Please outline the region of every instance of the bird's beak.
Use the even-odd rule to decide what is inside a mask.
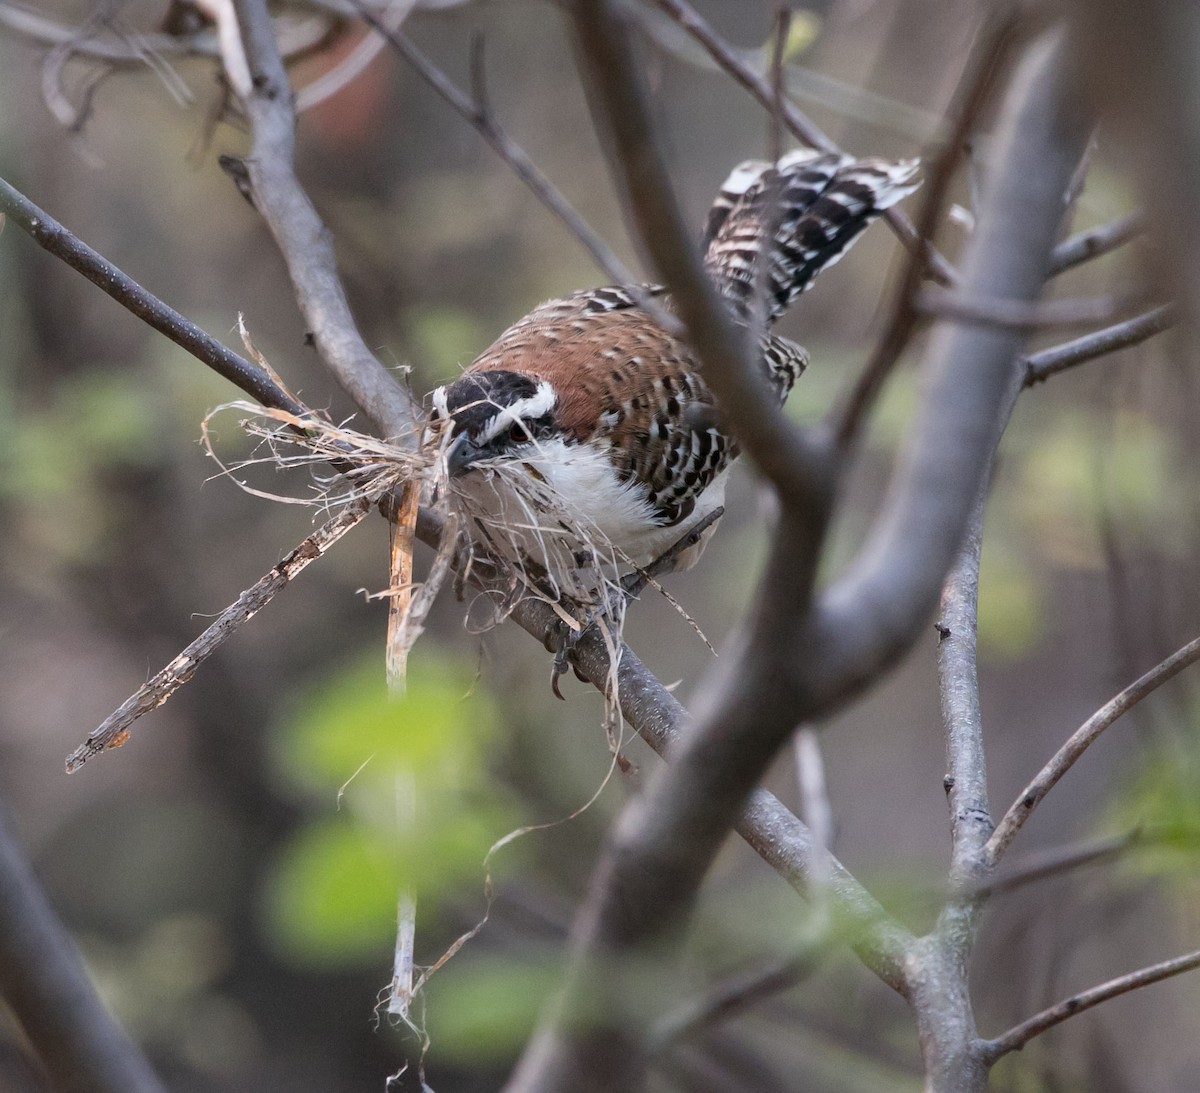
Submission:
[[[448,475],[453,478],[462,474],[483,454],[481,449],[472,442],[468,434],[464,432],[454,439],[447,450],[446,455]]]

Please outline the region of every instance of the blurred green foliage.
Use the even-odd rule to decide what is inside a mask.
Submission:
[[[556,958],[548,951],[543,958],[535,961],[466,954],[455,963],[452,976],[436,979],[436,997],[430,1007],[430,1034],[439,1058],[473,1063],[507,1060],[528,1035],[547,999],[558,986],[560,971]]]
[[[1125,859],[1125,870],[1136,883],[1142,883],[1147,874],[1161,878],[1180,898],[1179,905],[1194,915],[1200,888],[1200,876],[1197,872],[1197,854],[1200,850],[1200,692],[1193,688],[1188,696],[1185,716],[1177,732],[1161,733],[1125,784],[1116,790],[1104,825],[1119,832],[1138,830],[1147,841],[1144,850]]]
[[[162,457],[161,433],[155,426],[156,414],[142,375],[136,370],[98,369],[78,372],[60,379],[37,406],[16,398],[11,390],[0,390],[0,500],[16,506],[21,514],[20,527],[30,546],[69,563],[95,559],[115,538],[112,527],[119,515],[103,503],[103,479],[112,472],[146,469]]]
[[[472,672],[459,660],[425,646],[411,658],[406,694],[389,697],[381,658],[375,652],[317,685],[277,730],[274,740],[275,765],[285,784],[315,805],[315,816],[297,831],[275,862],[268,890],[268,925],[273,940],[285,954],[305,965],[378,960],[394,933],[397,896],[402,886],[416,893],[419,909],[432,910],[467,885],[484,883],[483,859],[492,843],[514,825],[506,802],[489,770],[489,751],[499,722],[493,701],[472,683]]]

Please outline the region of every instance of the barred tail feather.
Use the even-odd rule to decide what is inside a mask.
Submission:
[[[891,161],[799,150],[781,158],[774,169],[765,161],[749,161],[736,167],[724,184],[710,211],[705,230],[706,265],[720,289],[743,320],[751,317],[759,283],[762,248],[770,242],[765,271],[766,316],[768,324],[778,318],[821,271],[837,261],[873,219],[919,187],[917,160]],[[773,213],[767,206],[773,197],[779,202]],[[773,239],[765,238],[774,221]]]

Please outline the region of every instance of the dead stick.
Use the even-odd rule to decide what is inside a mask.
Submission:
[[[191,644],[107,718],[66,761],[66,772],[72,773],[101,751],[123,745],[129,738],[129,728],[137,719],[164,704],[235,631],[265,606],[311,562],[326,552],[334,543],[365,518],[372,506],[368,500],[360,499],[347,506],[299,545],[257,582],[245,591]]]

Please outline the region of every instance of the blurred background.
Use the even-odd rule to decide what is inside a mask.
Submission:
[[[551,697],[549,657],[514,626],[487,631],[483,606],[443,595],[411,664],[409,700],[389,705],[383,687],[384,606],[364,596],[387,585],[384,521],[368,520],[236,635],[166,707],[135,726],[133,742],[67,778],[62,761],[107,714],[313,528],[314,510],[251,497],[219,473],[199,442],[201,420],[237,393],[9,225],[0,238],[0,787],[42,879],[107,999],[173,1091],[376,1090],[404,1059],[400,1037],[373,1014],[390,974],[398,870],[417,878],[417,960],[430,963],[485,915],[487,874],[496,892],[487,925],[427,986],[428,1082],[441,1092],[497,1089],[558,972],[559,947],[609,821],[657,759],[635,739],[624,744],[633,772],[613,775],[590,809],[564,823],[608,778],[611,761],[598,694],[569,680],[565,705]],[[1197,372],[1166,337],[1072,371],[1024,394],[1004,443],[986,529],[981,598],[980,664],[994,812],[999,814],[1071,730],[1112,694],[1194,635],[1197,612]],[[246,152],[245,130],[220,116],[223,96],[212,61],[165,58],[173,74],[59,56],[15,27],[0,11],[0,173],[140,282],[234,348],[239,312],[259,348],[300,397],[342,419],[352,410],[307,346],[281,261],[262,223],[217,165],[217,155]],[[354,311],[371,346],[424,396],[540,300],[605,281],[583,249],[405,64],[385,50],[361,77],[299,119],[298,172],[333,234]],[[1049,797],[1011,857],[1141,827],[1147,847],[998,897],[990,906],[973,972],[979,1028],[992,1036],[1065,994],[1196,945],[1200,770],[1195,689],[1184,676],[1112,729]],[[822,730],[838,857],[915,930],[931,926],[949,849],[933,623],[899,671]],[[831,0],[798,8],[788,55],[796,101],[840,144],[856,153],[911,156],[934,140],[986,4],[912,0]],[[919,1090],[919,1054],[907,1008],[837,947],[801,983],[666,1050],[653,1076],[660,1090]],[[482,39],[494,115],[623,258],[640,269],[583,104],[562,12],[537,0],[496,0],[414,12],[405,29],[464,88],[473,38]],[[1195,1086],[1200,979],[1185,977],[1121,998],[1064,1025],[996,1068],[997,1090],[1167,1091]],[[728,168],[767,149],[766,120],[754,102],[642,8],[656,33],[645,52],[680,194],[697,226]],[[882,326],[901,257],[893,236],[879,225],[794,308],[781,326],[814,360],[790,404],[800,419],[817,420],[855,377]],[[742,842],[732,839],[708,882],[683,973],[680,1000],[798,949],[807,908]],[[769,508],[744,467],[704,564],[668,585],[718,650],[743,611],[757,574]],[[851,556],[874,512],[914,404],[916,345],[878,412],[837,530],[834,569]],[[631,614],[626,639],[686,704],[714,664],[713,655],[667,602],[650,595]],[[1073,226],[1101,223],[1137,206],[1119,154],[1101,138]],[[771,4],[712,0],[697,5],[747,58],[763,59]],[[1143,279],[1149,250],[1138,243],[1063,278],[1068,294],[1119,292]],[[0,1089],[40,1088],[15,1026],[0,1008]],[[102,7],[126,31],[155,31],[168,5],[131,0]],[[413,769],[420,803],[415,830],[398,837],[393,770]],[[297,87],[317,79],[360,37],[356,29],[291,67]],[[82,0],[54,0],[36,10],[62,27],[83,27],[98,9]],[[955,197],[969,211],[973,177],[988,170],[986,126]],[[219,450],[242,452],[236,411],[215,419]],[[307,498],[312,479],[297,471],[266,479],[275,492]],[[795,768],[783,758],[770,787],[795,807]],[[952,256],[967,231],[965,213],[939,239]],[[483,858],[510,830],[546,826]]]

